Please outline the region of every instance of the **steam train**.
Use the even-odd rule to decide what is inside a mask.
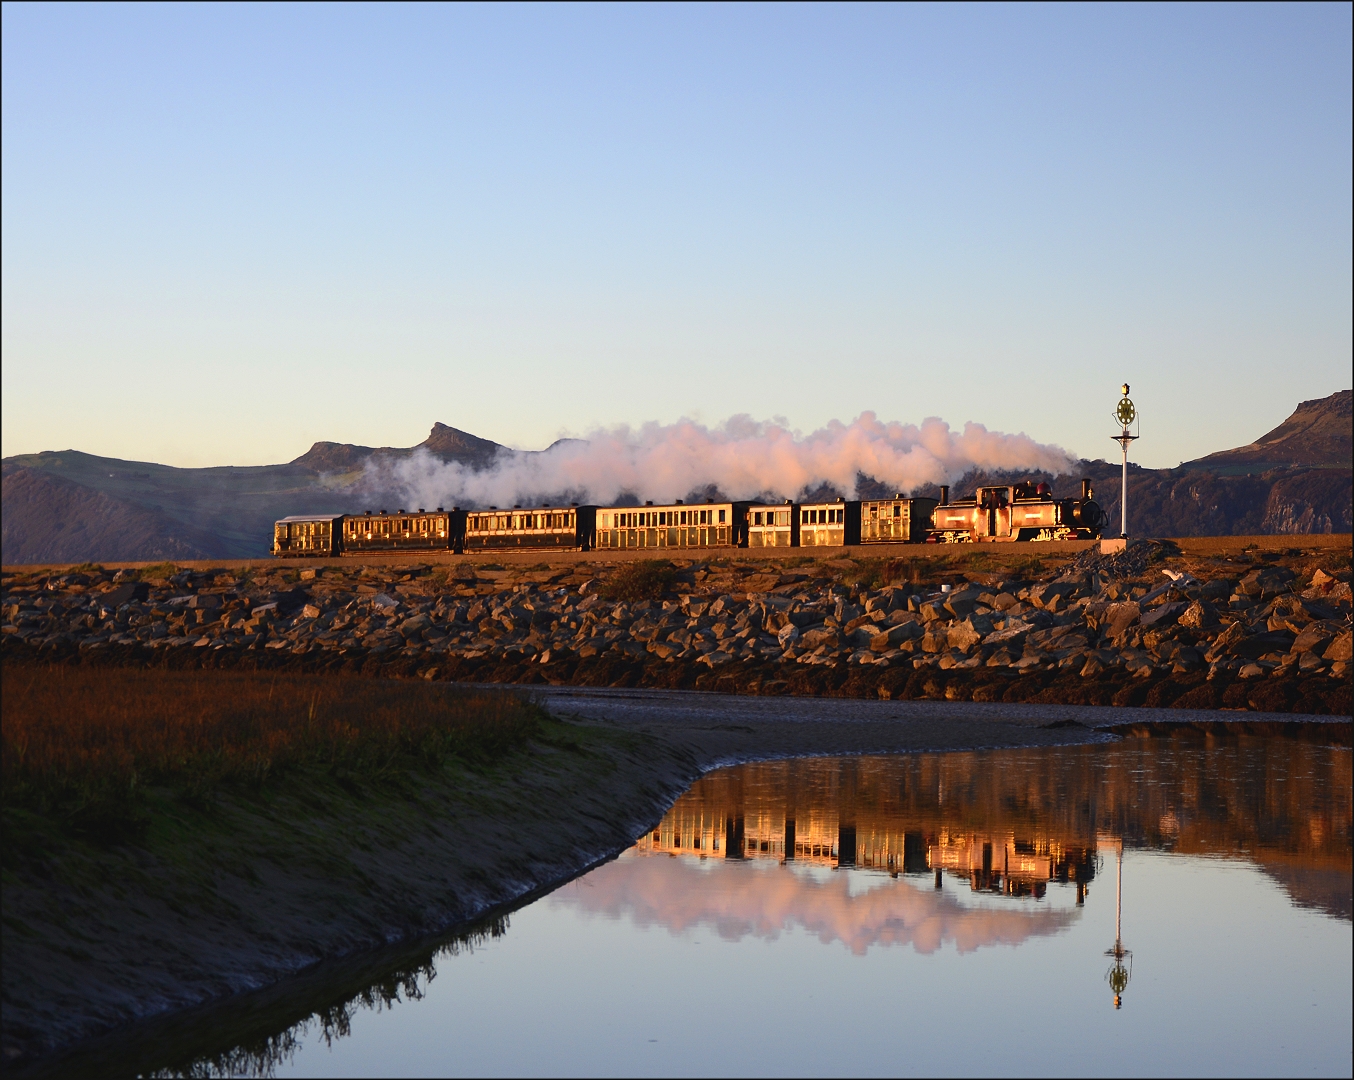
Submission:
[[[898,494],[886,499],[772,504],[739,501],[605,507],[582,505],[476,510],[447,509],[291,516],[275,522],[272,553],[276,557],[360,556],[370,554],[552,550],[597,550],[822,547],[889,544],[1049,541],[1099,538],[1106,517],[1095,500],[1090,480],[1083,478],[1080,498],[1055,499],[1046,483],[978,487],[972,497],[950,501],[948,486],[941,486],[939,500]]]

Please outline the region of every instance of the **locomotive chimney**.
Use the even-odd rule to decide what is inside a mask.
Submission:
[[[948,505],[949,499],[949,485],[940,485],[940,505]]]
[[[1090,500],[1093,496],[1092,482],[1090,478],[1083,478],[1081,482],[1081,498],[1084,500]]]

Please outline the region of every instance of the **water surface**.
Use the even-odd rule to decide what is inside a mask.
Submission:
[[[356,1000],[339,1001],[246,1046],[204,1045],[177,1068],[294,1075],[621,1074],[1124,1074],[1349,1075],[1351,1068],[1351,761],[1349,749],[1244,737],[1230,740],[1152,739],[1085,747],[792,761],[725,768],[702,779],[628,852],[443,952],[389,974]]]

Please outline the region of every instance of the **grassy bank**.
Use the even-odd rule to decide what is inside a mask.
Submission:
[[[401,785],[456,758],[468,765],[488,764],[519,748],[540,731],[542,713],[521,696],[407,682],[384,683],[344,676],[119,669],[96,671],[60,665],[4,666],[0,671],[3,810],[41,813],[81,834],[106,839],[125,838],[145,825],[151,793],[202,803],[224,790],[248,791],[285,783],[300,770],[318,770],[365,784]]]
[[[555,721],[519,693],[465,690],[438,684],[322,676],[4,665],[3,670],[3,1053],[11,1066],[125,1024],[267,985],[330,958],[442,931],[572,874],[629,843],[689,781],[695,767],[645,737]]]

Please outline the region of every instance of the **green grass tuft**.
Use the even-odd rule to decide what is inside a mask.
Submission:
[[[677,571],[671,563],[664,560],[644,560],[625,564],[601,586],[600,593],[604,600],[634,602],[646,601],[651,602],[659,600],[670,590]]]

